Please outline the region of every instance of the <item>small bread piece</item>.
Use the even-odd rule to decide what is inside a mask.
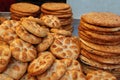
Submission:
[[[21,62],[16,60],[12,58],[10,63],[9,64],[7,68],[4,72],[4,74],[6,74],[11,77],[17,80],[18,80],[23,76],[27,69],[28,64],[26,63]]]
[[[107,12],[89,12],[91,13],[83,14],[81,17],[81,19],[86,22],[90,24],[101,26],[108,27],[119,27],[120,25],[120,19],[119,15],[113,13]]]
[[[72,33],[69,31],[57,29],[51,29],[50,31],[54,33],[59,34],[65,36],[72,36]]]
[[[19,37],[25,41],[30,43],[33,44],[37,44],[41,42],[41,38],[39,38],[33,35],[26,31],[22,25],[20,25],[16,27],[16,33]]]
[[[49,31],[48,29],[43,27],[39,25],[35,22],[28,20],[24,19],[23,21],[22,19],[21,25],[22,23],[23,27],[31,33],[35,35],[36,36],[41,37],[45,37]],[[28,28],[28,26],[29,26],[29,27]]]
[[[44,9],[52,11],[56,11],[66,9],[70,8],[70,5],[69,5],[65,3],[44,3],[41,7]]]
[[[64,36],[56,38],[50,48],[50,49],[53,54],[54,55],[58,58],[63,58],[61,59],[66,58],[77,59],[80,53],[80,49],[77,43],[75,42],[77,42],[75,38],[71,37],[65,37]]]
[[[42,16],[40,19],[40,20],[42,24],[42,25],[46,25],[47,27],[54,28],[60,28],[61,26],[60,20],[55,16],[53,15],[44,15],[46,16]]]
[[[35,77],[28,74],[26,74],[19,80],[37,80]]]
[[[43,52],[40,56],[31,62],[28,68],[28,74],[32,75],[33,76],[40,75],[46,71],[53,63],[55,59],[53,55],[52,56],[51,52]]]
[[[87,58],[82,55],[80,56],[80,60],[84,63],[88,65],[102,69],[109,69],[109,70],[113,69],[120,68],[120,64],[114,65],[116,64],[106,64],[100,63],[94,60],[90,59]]]
[[[24,41],[20,39],[14,39],[14,41],[10,44],[10,48],[12,53],[12,55],[15,59],[20,61],[23,62],[28,62],[34,60],[37,56],[37,52],[33,45],[31,45],[31,44]]]
[[[48,37],[44,37],[42,42],[39,44],[38,43],[37,50],[38,52],[42,52],[46,50],[50,47],[54,40],[54,38],[52,34],[50,33],[46,36]]]
[[[86,80],[117,80],[115,76],[108,72],[100,70],[95,70],[97,71],[93,71],[87,74],[86,78],[88,79]]]
[[[45,72],[42,74],[37,76],[37,79],[40,80],[58,80],[64,75],[66,71],[66,67],[62,61],[60,60],[55,60],[55,61],[51,67]]]
[[[0,80],[14,80],[14,79],[5,74],[0,74]]]
[[[72,59],[62,59],[61,61],[66,65],[67,69],[67,71],[72,70],[77,70],[82,72],[82,67],[80,63],[76,60]]]
[[[9,46],[6,42],[2,41],[0,41],[0,73],[4,71],[6,68],[10,60],[11,56],[11,52]]]
[[[66,72],[65,75],[59,80],[86,80],[86,78],[84,74],[80,71],[76,70],[70,70]]]
[[[35,13],[39,11],[40,9],[40,7],[36,5],[30,3],[26,3],[20,2],[22,3],[15,3],[11,5],[11,9],[12,9],[16,11],[26,13]]]

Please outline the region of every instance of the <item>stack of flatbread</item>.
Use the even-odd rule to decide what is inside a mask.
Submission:
[[[114,14],[109,12],[90,12],[92,13],[88,13],[81,16],[81,19],[79,27],[78,26],[79,31],[79,35],[81,42],[81,53],[82,55],[80,57],[81,61],[85,64],[87,64],[86,66],[88,67],[89,64],[89,69],[94,68],[103,69],[109,71],[113,73],[117,76],[120,76],[120,44],[120,19],[119,15]]]
[[[20,18],[25,17],[31,16],[35,17],[39,17],[38,16],[40,13],[40,7],[37,5],[29,3],[21,2],[19,3],[15,3],[10,6],[11,18],[13,20],[20,20]]]
[[[68,31],[72,31],[71,32],[73,31],[72,22],[73,21],[72,14],[72,10],[69,4],[63,3],[55,3],[51,2],[53,3],[44,3],[41,7],[41,16],[48,15],[52,15],[57,16],[60,20],[62,27],[60,28]]]

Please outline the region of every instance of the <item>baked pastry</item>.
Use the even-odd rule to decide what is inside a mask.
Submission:
[[[12,54],[12,55],[15,59],[20,61],[23,62],[28,62],[34,60],[37,56],[37,52],[35,47],[29,43],[26,42],[20,39],[15,39],[11,44],[10,42],[10,47]]]
[[[61,60],[55,60],[55,61],[51,67],[45,72],[42,74],[37,76],[37,79],[40,80],[58,80],[65,74],[66,70],[66,68],[64,64]]]
[[[53,42],[54,40],[54,38],[52,34],[51,33],[47,33],[49,34],[45,37],[43,39],[41,43],[37,45],[37,50],[38,52],[42,52],[48,49],[49,49],[49,48]]]
[[[80,63],[76,60],[72,59],[62,59],[61,61],[66,65],[67,69],[67,71],[72,70],[77,70],[82,72],[82,67]]]
[[[61,26],[60,20],[55,16],[53,15],[46,15],[41,17],[40,16],[40,20],[42,24],[42,25],[46,25],[47,27],[54,28],[60,28]]]
[[[11,52],[9,46],[6,42],[2,41],[0,41],[0,73],[4,71],[6,68],[10,60],[11,56]]]
[[[31,34],[24,29],[23,25],[20,25],[16,27],[16,34],[23,40],[32,44],[37,44],[41,42],[41,38],[37,37],[32,34]]]
[[[44,37],[48,35],[46,34],[50,31],[48,29],[37,24],[36,22],[24,19],[21,21],[22,26],[28,31],[36,36],[40,37]],[[29,26],[29,27],[28,28],[28,26]]]
[[[52,56],[51,52],[42,52],[40,56],[31,62],[28,68],[28,74],[32,75],[33,76],[40,75],[45,72],[49,67],[50,69],[50,67],[53,63],[55,59],[53,55]]]
[[[50,48],[50,49],[53,54],[54,55],[58,58],[63,58],[61,59],[66,58],[77,59],[80,53],[80,49],[77,43],[75,42],[77,42],[75,38],[71,37],[65,37],[64,36],[56,38]]]
[[[16,60],[12,58],[8,66],[7,65],[7,69],[2,73],[6,74],[14,79],[18,80],[23,76],[27,69],[28,63],[24,63]]]

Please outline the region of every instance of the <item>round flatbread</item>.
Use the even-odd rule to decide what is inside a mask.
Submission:
[[[46,25],[47,27],[54,28],[60,28],[61,26],[60,20],[55,16],[53,15],[44,15],[46,16],[42,16],[40,19],[40,20],[42,24],[42,25]]]
[[[77,70],[82,72],[82,67],[80,63],[76,60],[72,59],[62,59],[61,61],[66,65],[67,69],[67,71],[72,70]]]
[[[50,67],[53,63],[55,59],[53,55],[52,56],[51,52],[42,52],[40,56],[31,62],[28,68],[28,74],[32,75],[33,76],[40,75],[45,72],[49,67],[50,69]]]
[[[30,13],[34,13],[39,11],[40,9],[40,7],[36,5],[30,3],[26,3],[20,2],[22,3],[15,3],[10,6],[10,8],[14,10],[19,12]]]
[[[98,26],[92,25],[83,21],[84,20],[80,20],[80,26],[83,26],[89,29],[89,30],[96,31],[100,31],[102,33],[103,32],[107,32],[105,33],[110,32],[116,32],[120,30],[120,27],[109,28],[105,27]]]
[[[40,80],[58,80],[64,75],[66,71],[66,67],[62,61],[60,60],[55,60],[55,61],[51,67],[45,72],[42,74],[37,76],[37,79]]]
[[[39,25],[35,22],[31,20],[32,21],[24,19],[23,19],[21,23],[26,30],[39,37],[44,37],[48,35],[46,34],[50,31],[46,28],[43,28],[43,27]],[[29,27],[28,28],[28,26],[29,26]]]
[[[28,63],[24,63],[16,60],[12,58],[7,68],[4,72],[4,74],[6,74],[14,79],[18,80],[23,76],[27,69]]]
[[[65,3],[44,3],[41,7],[44,9],[52,11],[61,10],[70,8],[70,5],[69,5]]]
[[[89,12],[91,13],[83,14],[81,17],[81,19],[86,22],[90,24],[101,26],[108,27],[119,27],[120,25],[120,19],[119,15],[113,13],[107,12]]]
[[[37,56],[37,52],[34,46],[29,43],[26,42],[20,39],[16,39],[11,43],[10,44],[10,50],[11,48],[12,55],[15,59],[20,61],[23,62],[28,62],[34,60]]]
[[[23,25],[20,25],[16,27],[16,34],[23,40],[32,44],[37,44],[41,42],[41,38],[37,37],[32,34],[31,34],[24,29]]]
[[[71,37],[65,37],[64,36],[56,38],[50,48],[50,49],[53,54],[54,55],[58,58],[63,58],[61,59],[66,58],[77,59],[80,53],[80,48],[76,42],[77,42],[75,38]]]

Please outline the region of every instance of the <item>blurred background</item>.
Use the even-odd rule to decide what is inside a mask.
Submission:
[[[76,19],[80,19],[80,16],[85,13],[93,11],[104,12],[112,12],[120,15],[120,0],[0,0],[0,12],[9,12],[9,8],[12,3],[21,2],[28,2],[39,5],[40,6],[42,4],[46,2],[62,2],[70,4],[72,8],[73,14],[73,18]]]
[[[66,3],[66,0],[0,0],[0,12],[9,12],[9,8],[11,4],[18,2],[27,2],[35,4],[40,6],[42,4],[46,2],[62,2]]]

